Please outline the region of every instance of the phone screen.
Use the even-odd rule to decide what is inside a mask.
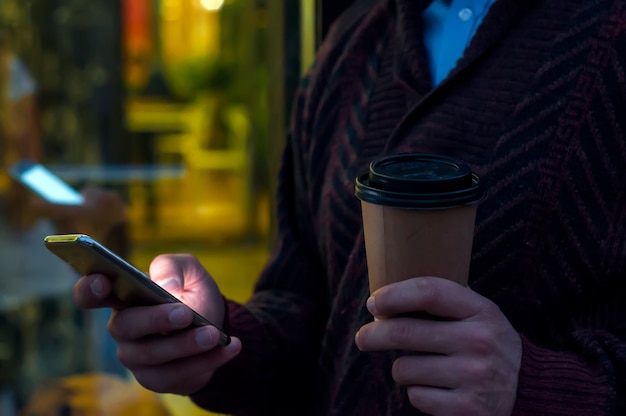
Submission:
[[[73,205],[80,205],[84,203],[84,198],[79,192],[70,186],[42,165],[34,163],[35,164],[22,164],[11,172],[18,180],[48,201],[56,204]]]

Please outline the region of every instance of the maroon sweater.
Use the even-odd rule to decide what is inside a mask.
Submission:
[[[355,6],[340,18],[299,92],[282,170],[278,201],[278,237],[273,255],[258,283],[253,297],[244,305],[230,303],[230,332],[244,341],[241,356],[219,371],[208,387],[192,396],[198,404],[219,411],[244,415],[387,415],[420,414],[409,405],[405,392],[391,380],[391,362],[403,352],[362,353],[353,345],[356,329],[373,319],[364,306],[368,291],[359,203],[353,195],[355,178],[372,158],[384,154],[418,150],[442,153],[464,160],[484,178],[488,193],[479,208],[469,286],[498,304],[523,339],[523,356],[514,415],[626,415],[626,1],[592,0],[497,0],[453,73],[433,91],[421,34],[421,15],[427,0],[379,0],[366,7]]]

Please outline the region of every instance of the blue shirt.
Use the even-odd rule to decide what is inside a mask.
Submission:
[[[435,0],[423,11],[424,30],[424,39],[429,61],[434,86],[438,85],[456,65],[484,17],[495,0]]]

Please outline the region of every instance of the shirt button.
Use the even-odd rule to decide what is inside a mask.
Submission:
[[[471,9],[467,8],[464,8],[460,10],[458,14],[459,19],[465,22],[469,21],[472,17],[473,16],[473,12]]]

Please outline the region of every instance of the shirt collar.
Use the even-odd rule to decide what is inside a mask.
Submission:
[[[423,25],[422,16],[423,10],[432,2],[428,0],[388,0],[397,20],[395,42],[394,73],[399,81],[415,91],[420,95],[424,95],[430,91],[432,83],[423,36]],[[440,87],[446,84],[450,79],[464,71],[497,44],[499,39],[512,27],[537,0],[496,0],[490,9],[462,57],[448,79]]]

